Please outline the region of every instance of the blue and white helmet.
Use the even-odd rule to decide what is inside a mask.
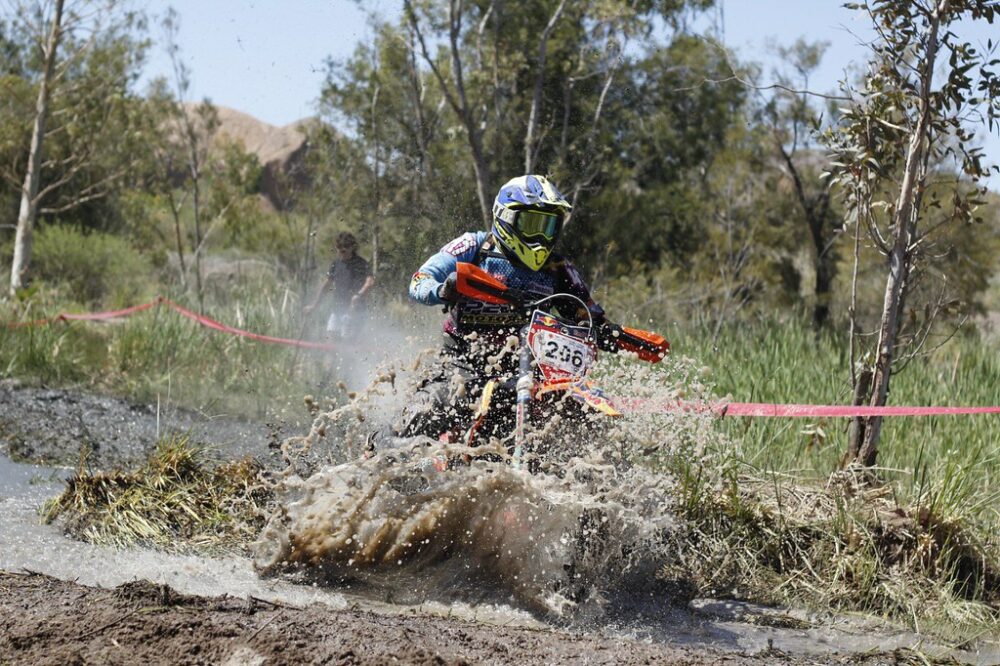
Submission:
[[[506,256],[521,263],[533,271],[539,270],[546,262],[560,233],[564,221],[573,207],[547,178],[537,175],[526,175],[512,179],[502,186],[494,202],[492,233]]]

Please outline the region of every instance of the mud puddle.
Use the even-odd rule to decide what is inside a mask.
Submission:
[[[392,595],[360,583],[346,590],[258,576],[247,557],[210,558],[170,554],[142,549],[117,550],[89,545],[64,537],[56,527],[37,524],[36,501],[7,497],[0,504],[0,651],[16,663],[67,663],[74,654],[84,661],[133,664],[137,654],[146,654],[150,663],[226,663],[276,663],[301,662],[382,663],[391,658],[407,663],[762,663],[905,663],[906,647],[929,656],[946,656],[971,664],[998,664],[1000,653],[946,652],[910,634],[893,635],[844,622],[791,628],[761,622],[772,611],[724,602],[700,602],[697,611],[662,604],[662,589],[625,589],[620,599],[610,599],[602,617],[574,624],[544,621],[515,606],[466,600],[398,604]],[[147,591],[136,600],[127,590]],[[179,595],[192,595],[196,599],[178,600]]]
[[[65,649],[84,659],[123,663],[141,652],[134,635],[163,648],[153,662],[182,659],[207,662],[254,663],[289,660],[294,652],[306,660],[326,659],[350,663],[382,662],[393,654],[406,661],[514,663],[522,661],[616,663],[667,661],[678,663],[750,663],[759,658],[778,663],[893,663],[885,652],[907,647],[935,657],[945,655],[969,663],[1000,663],[1000,651],[960,652],[929,645],[919,636],[840,618],[816,617],[709,600],[687,606],[663,604],[671,593],[645,577],[622,581],[594,615],[567,620],[527,612],[515,595],[477,592],[475,578],[435,589],[433,562],[424,571],[407,571],[388,586],[362,577],[342,579],[340,586],[316,584],[316,578],[293,573],[261,578],[248,557],[211,558],[171,554],[143,549],[114,550],[67,539],[56,526],[39,525],[37,510],[43,500],[60,492],[62,471],[56,468],[17,464],[0,455],[0,572],[36,572],[86,586],[81,587],[38,576],[0,575],[0,653],[11,654],[19,662]],[[143,580],[201,600],[178,604],[126,601],[108,589]],[[250,450],[267,451],[266,441],[256,441]],[[101,628],[108,630],[78,632],[81,626]],[[57,419],[49,419],[53,430],[62,427]]]

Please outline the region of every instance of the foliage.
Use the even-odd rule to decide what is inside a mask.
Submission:
[[[146,152],[150,129],[145,122],[145,105],[134,89],[144,66],[147,44],[144,16],[118,8],[93,14],[71,2],[67,8],[66,29],[59,49],[58,78],[51,93],[45,144],[45,161],[42,178],[42,216],[59,215],[65,221],[104,231],[118,231],[122,221],[116,203],[117,195],[136,181]],[[42,66],[33,22],[41,16],[23,7],[24,11],[11,21],[10,40],[6,42],[6,68],[11,73],[0,76],[3,103],[0,107],[0,169],[4,194],[21,189]]]
[[[131,246],[127,240],[119,236],[100,232],[85,233],[70,225],[45,225],[38,233],[35,241],[34,264],[37,279],[66,288],[67,295],[72,301],[87,305],[106,304],[113,306],[127,306],[136,303],[138,299],[150,296],[152,269],[149,259]]]
[[[376,37],[344,62],[331,62],[321,101],[324,117],[350,131],[356,153],[337,181],[339,219],[357,218],[374,240],[376,219],[383,242],[377,251],[411,258],[394,278],[410,273],[422,257],[462,231],[479,226],[499,184],[527,168],[551,174],[577,206],[565,246],[566,252],[592,259],[602,256],[610,238],[633,237],[636,242],[603,257],[618,271],[639,261],[681,260],[698,239],[702,221],[688,201],[701,202],[697,174],[712,160],[729,128],[737,124],[744,97],[740,84],[704,85],[704,79],[722,79],[728,72],[723,53],[682,30],[681,16],[709,3],[544,2],[537,0],[510,12],[497,3],[467,5],[465,14],[450,16],[445,2],[410,3],[399,26],[376,19]],[[665,20],[674,30],[653,35],[656,21]],[[551,22],[542,58],[539,30]],[[449,19],[460,32],[449,47]],[[461,81],[454,60],[462,62]]]

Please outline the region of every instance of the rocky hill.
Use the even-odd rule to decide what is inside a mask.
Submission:
[[[303,184],[305,180],[303,164],[308,147],[307,134],[310,127],[319,122],[316,118],[306,118],[281,127],[274,126],[235,109],[217,106],[218,117],[220,124],[213,141],[233,141],[241,144],[246,151],[257,156],[263,170],[261,181],[261,193],[270,205],[279,210],[288,205],[287,196],[280,192],[278,182],[280,176],[291,176],[293,184]]]

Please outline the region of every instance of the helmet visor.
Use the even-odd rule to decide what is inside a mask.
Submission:
[[[523,210],[518,212],[514,225],[517,232],[524,238],[532,238],[541,237],[548,241],[554,241],[561,225],[562,215],[532,210]]]

